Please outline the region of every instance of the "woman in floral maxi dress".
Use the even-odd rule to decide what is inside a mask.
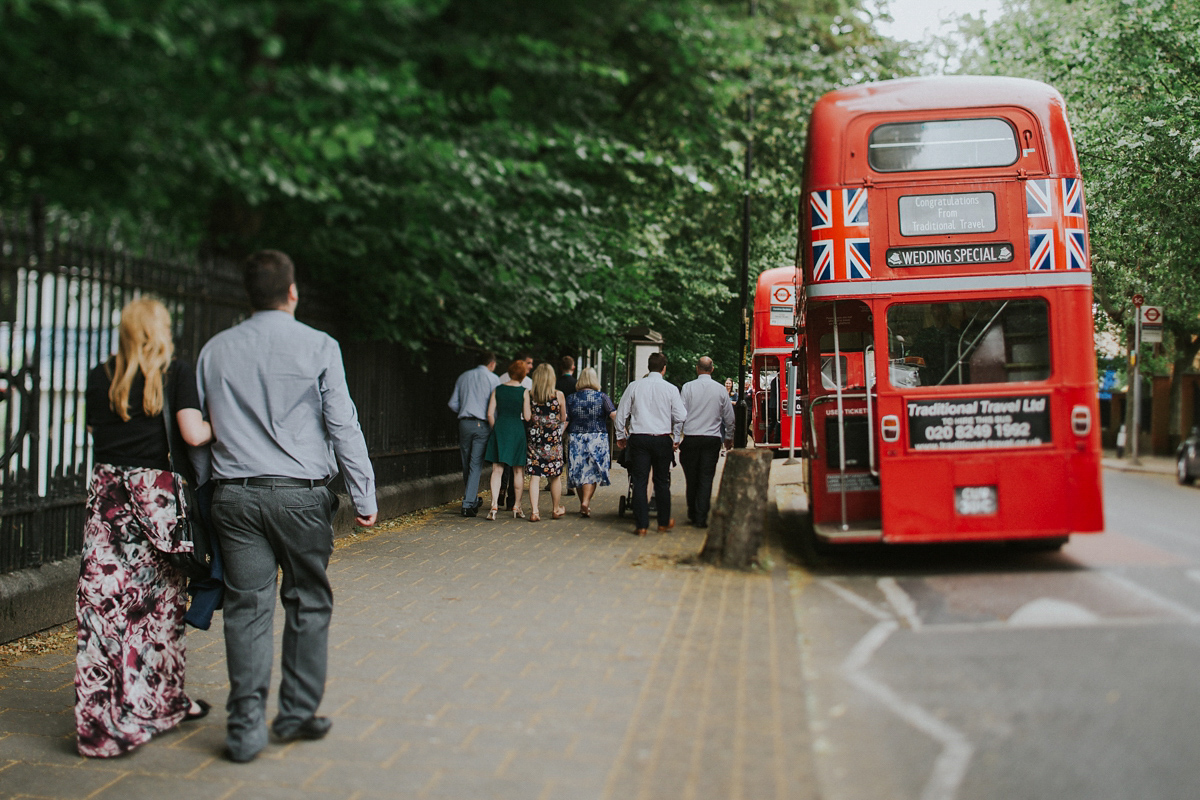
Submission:
[[[185,578],[158,553],[184,550],[177,524],[175,479],[169,468],[167,439],[162,416],[164,392],[168,392],[178,430],[187,444],[198,447],[212,440],[211,428],[200,413],[194,371],[185,362],[173,361],[170,318],[163,304],[145,297],[127,304],[121,315],[118,354],[89,373],[87,389],[87,424],[93,436],[95,464],[89,486],[77,603],[76,718],[78,751],[88,757],[110,757],[124,754],[183,720],[204,717],[210,706],[203,700],[191,700],[184,692],[185,653],[183,616],[186,610]]]
[[[539,521],[538,504],[541,477],[547,477],[552,501],[552,518],[557,519],[565,515],[567,509],[560,505],[564,464],[563,433],[567,424],[566,403],[563,393],[557,390],[554,369],[544,362],[533,371],[533,387],[530,393],[532,414],[528,431],[528,472],[530,476],[531,521]]]

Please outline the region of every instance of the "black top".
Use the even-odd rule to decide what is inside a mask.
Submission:
[[[566,373],[558,377],[556,384],[556,390],[562,392],[565,398],[575,391],[576,381],[575,375],[570,373]]]
[[[95,462],[127,467],[142,467],[170,470],[167,442],[161,412],[151,417],[146,416],[142,407],[145,378],[140,372],[133,380],[129,397],[130,420],[124,422],[110,407],[108,393],[111,382],[105,363],[89,371],[86,393],[86,422],[92,429]],[[176,359],[169,365],[166,378],[172,412],[187,408],[200,409],[195,370],[187,362]]]

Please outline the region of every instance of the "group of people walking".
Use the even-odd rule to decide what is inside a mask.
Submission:
[[[225,757],[234,762],[251,762],[270,742],[323,738],[333,723],[317,713],[324,694],[333,596],[327,572],[339,499],[328,484],[342,474],[358,525],[370,527],[378,517],[375,478],[336,340],[294,319],[299,299],[294,266],[286,254],[265,249],[244,263],[244,282],[254,314],[205,343],[195,367],[174,356],[171,317],[163,304],[151,298],[135,299],[122,310],[117,353],[88,373],[85,419],[93,438],[94,467],[89,485],[77,604],[76,706],[77,749],[86,757],[122,756],[165,730],[208,715],[211,705],[185,691],[187,578],[169,557],[187,548],[185,515],[206,512],[224,581],[224,638],[229,681]],[[463,515],[477,515],[483,461],[492,462],[490,520],[499,515],[507,470],[514,517],[524,517],[521,498],[526,470],[530,476],[531,521],[538,521],[540,481],[547,478],[553,518],[563,517],[563,475],[580,496],[579,514],[590,517],[595,491],[610,482],[609,420],[615,420],[618,447],[628,446],[636,532],[644,535],[648,526],[647,483],[653,470],[660,530],[670,529],[670,470],[677,447],[687,476],[689,519],[703,527],[720,445],[732,439],[732,410],[725,389],[711,380],[712,362],[702,358],[683,394],[663,380],[666,357],[651,356],[649,376],[629,386],[618,409],[601,390],[597,373],[564,357],[560,376],[545,362],[529,373],[534,361],[525,353],[510,363],[504,378],[495,374],[495,356],[483,354],[477,367],[459,377],[449,404],[459,419],[465,489]],[[278,711],[268,726],[267,703],[273,663],[273,618],[277,585],[284,612]],[[203,509],[185,508],[177,463],[191,458]]]
[[[551,517],[558,520],[568,512],[562,502],[564,473],[571,488],[578,491],[581,517],[591,516],[590,504],[597,487],[609,485],[611,463],[606,422],[616,413],[611,400],[600,390],[597,372],[589,367],[574,376],[574,360],[568,355],[561,360],[562,375],[557,375],[550,363],[539,364],[529,377],[533,356],[522,353],[508,365],[505,381],[495,374],[495,355],[484,352],[475,368],[460,375],[448,405],[458,415],[464,482],[463,516],[476,516],[483,503],[478,494],[484,461],[492,464],[490,483],[492,502],[486,518],[496,520],[505,501],[503,511],[511,510],[515,518],[524,518],[522,499],[525,474],[530,475],[530,521],[540,521],[539,498],[542,478],[546,478],[551,500]]]
[[[124,307],[117,354],[88,373],[85,417],[93,438],[94,467],[89,487],[77,605],[76,709],[77,749],[87,757],[119,757],[179,723],[204,717],[211,705],[185,692],[185,575],[165,555],[184,549],[180,480],[171,463],[191,455],[211,503],[210,520],[224,571],[224,630],[229,681],[226,758],[239,763],[253,760],[269,743],[266,707],[273,662],[273,618],[277,577],[285,616],[277,712],[269,727],[279,741],[323,738],[333,723],[316,714],[325,690],[328,632],[334,599],[326,572],[333,542],[333,519],[340,500],[327,484],[341,472],[360,526],[373,526],[377,515],[375,479],[335,339],[294,319],[299,298],[292,261],[283,252],[267,250],[252,255],[244,265],[245,286],[254,312],[249,319],[213,337],[202,349],[195,369],[174,356],[170,315],[160,301],[141,297]]]
[[[464,486],[462,516],[474,517],[482,506],[479,488],[484,461],[492,463],[490,520],[496,520],[505,496],[505,474],[510,474],[513,518],[524,518],[522,499],[525,472],[530,475],[531,522],[540,520],[538,502],[541,478],[548,479],[553,519],[567,513],[561,501],[564,470],[570,487],[578,489],[581,516],[588,517],[597,487],[610,485],[609,419],[615,422],[616,447],[627,448],[626,462],[630,475],[635,533],[644,537],[649,529],[649,484],[652,477],[659,532],[671,530],[670,473],[678,451],[687,484],[688,519],[694,526],[707,527],[712,484],[722,447],[732,445],[735,415],[727,388],[712,379],[713,361],[706,356],[697,361],[697,379],[686,384],[682,392],[664,379],[667,360],[661,352],[649,356],[647,376],[630,384],[617,407],[600,389],[597,371],[585,367],[575,379],[573,358],[566,356],[561,363],[563,373],[556,382],[554,369],[546,362],[536,367],[531,381],[525,376],[533,363],[532,355],[522,354],[509,364],[506,381],[495,374],[495,355],[483,353],[477,366],[459,376],[448,405],[458,415]]]

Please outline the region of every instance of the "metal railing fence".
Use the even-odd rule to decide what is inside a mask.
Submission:
[[[37,205],[29,213],[0,213],[0,437],[0,574],[67,558],[81,552],[84,504],[91,465],[90,443],[83,417],[87,372],[114,352],[121,308],[130,300],[147,292],[160,298],[172,312],[177,353],[193,363],[206,339],[243,319],[249,312],[236,263],[186,256],[164,248],[135,253],[69,221],[50,220]],[[347,371],[380,486],[458,471],[456,423],[444,405],[459,371],[471,365],[470,355],[449,345],[435,345],[424,360],[393,344],[342,342]],[[337,336],[338,320],[305,296],[298,317]]]

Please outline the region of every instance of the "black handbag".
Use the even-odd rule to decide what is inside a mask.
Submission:
[[[210,578],[213,560],[212,536],[200,511],[201,507],[196,494],[197,484],[194,469],[186,453],[186,446],[181,435],[177,438],[168,396],[168,387],[164,385],[163,394],[163,419],[167,437],[169,465],[176,477],[175,484],[178,490],[176,499],[177,525],[182,532],[181,539],[192,541],[192,551],[175,553],[160,553],[169,564],[179,571],[190,581],[201,581]],[[182,458],[176,459],[176,452],[183,454]]]

